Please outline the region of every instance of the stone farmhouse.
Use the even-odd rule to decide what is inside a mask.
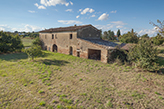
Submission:
[[[74,25],[74,26],[67,27],[53,28],[43,30],[39,32],[39,37],[42,42],[42,49],[51,51],[52,52],[56,52],[71,55],[83,58],[90,59],[100,60],[102,62],[106,63],[108,62],[109,50],[116,49],[114,48],[118,45],[117,44],[112,42],[106,41],[101,39],[100,34],[102,33],[98,29],[91,25],[86,25],[78,26]]]

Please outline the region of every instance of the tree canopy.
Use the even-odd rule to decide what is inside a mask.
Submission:
[[[124,34],[119,37],[119,41],[125,43],[138,43],[139,38],[138,37],[136,32],[134,32],[133,28],[130,33],[130,30],[129,32]]]
[[[0,34],[0,52],[5,53],[10,52],[21,51],[22,47],[23,49],[24,47],[20,38],[18,35],[13,36],[13,35],[5,33],[6,32],[1,31]]]

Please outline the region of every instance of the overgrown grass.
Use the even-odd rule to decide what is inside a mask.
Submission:
[[[29,47],[32,46],[32,41],[33,43],[34,39],[28,38],[23,38],[21,39],[23,44],[25,47]]]
[[[67,109],[92,109],[97,108],[97,109],[120,108],[158,108],[160,109],[164,107],[164,93],[163,95],[164,87],[164,76],[156,73],[146,72],[136,68],[131,68],[129,65],[128,67],[124,65],[120,66],[116,64],[105,64],[98,61],[90,60],[57,53],[47,52],[49,51],[44,51],[44,56],[36,59],[33,61],[29,61],[26,54],[22,53],[4,55],[0,55],[0,108],[7,108],[22,109],[27,108],[31,109],[36,108],[44,108]]]

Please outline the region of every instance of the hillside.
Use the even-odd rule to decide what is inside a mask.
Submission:
[[[19,109],[30,108],[28,109],[37,108],[47,108],[51,109],[54,108],[65,109],[63,108],[72,109],[95,109],[124,108],[157,108],[159,109],[164,107],[164,76],[156,73],[147,72],[128,66],[120,66],[116,64],[104,64],[98,61],[90,60],[57,53],[53,53],[48,51],[44,51],[43,57],[37,58],[33,62],[28,60],[26,54],[22,53],[4,55],[0,55],[0,109],[7,108]]]

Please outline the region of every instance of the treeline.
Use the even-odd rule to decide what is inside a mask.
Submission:
[[[154,45],[160,45],[164,43],[164,38],[160,33],[156,33],[158,34],[154,37],[151,37],[147,35],[149,34],[145,34],[141,36],[137,34],[139,33],[135,32],[134,32],[133,28],[131,31],[129,31],[126,33],[122,35],[121,34],[120,30],[118,30],[116,35],[115,36],[114,31],[108,30],[109,31],[104,31],[102,35],[101,34],[102,38],[102,39],[112,41],[119,41],[123,43],[138,43],[139,41],[139,40],[143,39],[147,39],[151,40]]]
[[[39,32],[33,32],[35,31],[31,32],[20,32],[16,31],[13,33],[10,34],[17,35],[18,35],[23,38],[28,37],[32,39],[39,37]]]
[[[15,35],[11,34],[1,31],[0,32],[0,54],[3,53],[16,52],[20,52],[23,47],[24,49],[24,47],[21,40],[19,35]]]
[[[101,33],[101,38],[105,40],[114,41],[118,40],[118,38],[121,34],[120,29],[118,29],[117,34],[116,36],[114,32],[115,31],[110,30],[102,32],[104,33],[102,35]],[[102,30],[101,29],[101,31],[102,31]]]

